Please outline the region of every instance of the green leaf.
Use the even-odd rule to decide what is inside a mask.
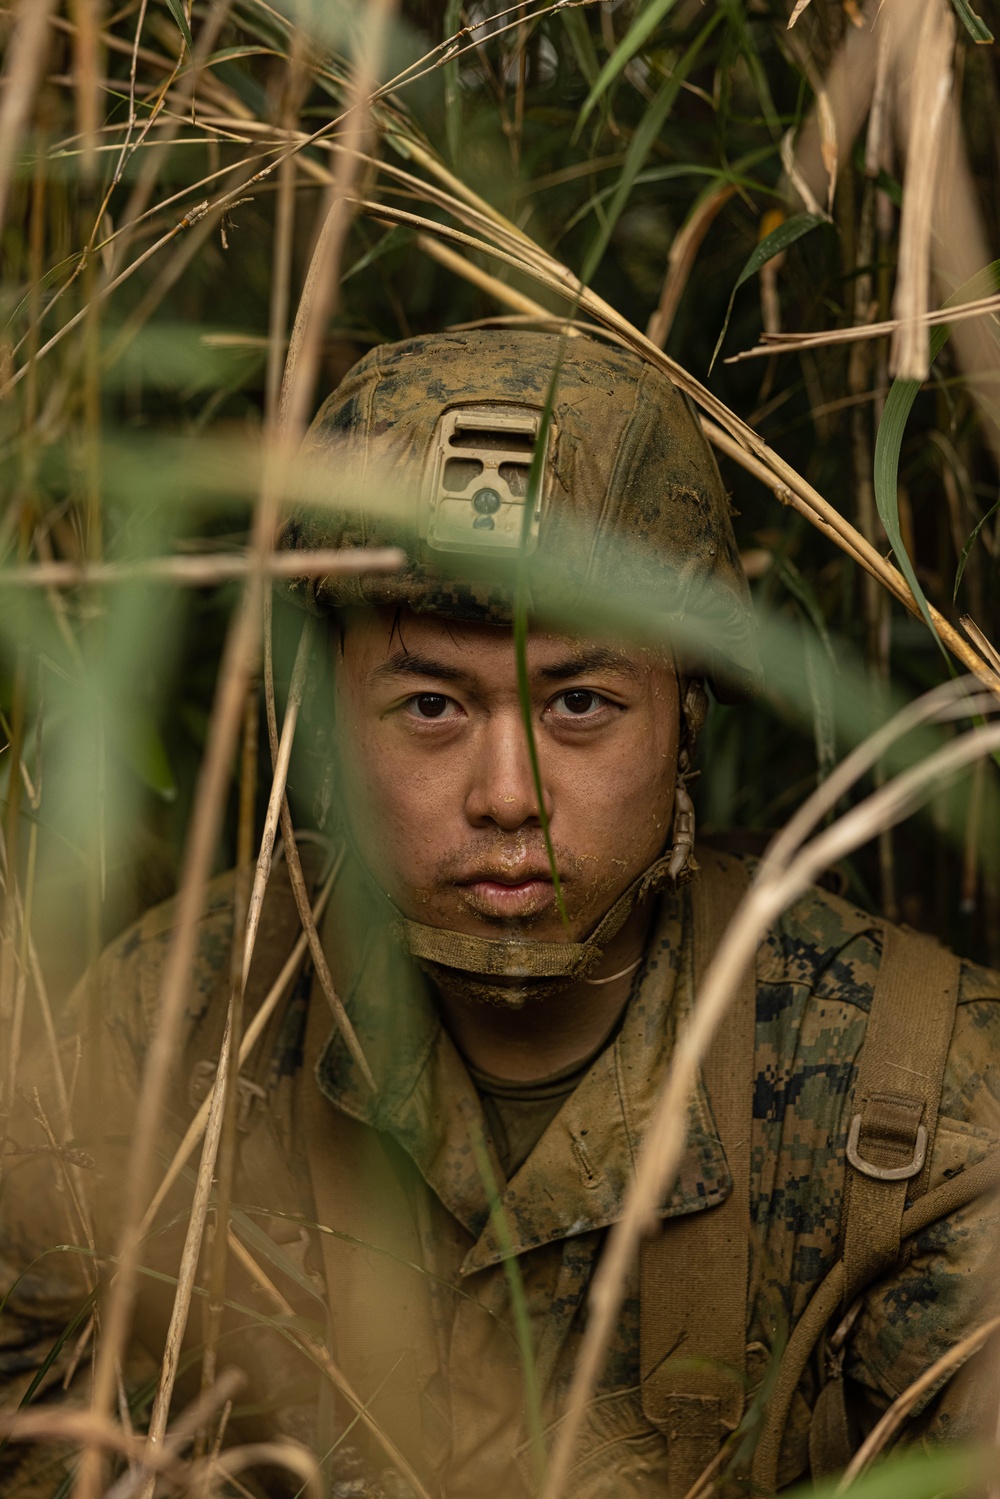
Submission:
[[[974,41],[978,44],[988,44],[994,42],[994,36],[980,16],[973,10],[966,0],[952,0],[953,5],[956,12]]]
[[[574,142],[578,139],[584,125],[594,106],[648,38],[657,25],[674,5],[675,0],[650,0],[649,4],[635,18],[628,31],[599,73],[579,114],[573,138]]]
[[[953,603],[957,601],[957,594],[970,552],[983,526],[1000,508],[1000,500],[998,500],[982,518],[976,524],[964,546],[961,554],[955,580],[953,596]]]
[[[822,643],[833,668],[837,670],[837,655],[828,631],[822,608],[810,583],[790,559],[775,553],[773,563],[776,572],[788,590],[804,609]]]
[[[599,73],[599,65],[596,51],[585,16],[575,10],[563,10],[562,20],[578,65],[586,81],[593,87]]]
[[[634,183],[672,108],[679,91],[705,43],[722,18],[722,11],[715,11],[677,64],[643,116],[630,142],[623,167],[603,226],[586,258],[581,277],[584,284],[589,284],[603,256]]]
[[[890,388],[877,434],[874,462],[874,483],[877,508],[900,569],[907,581],[924,619],[947,659],[947,654],[933,623],[928,602],[917,580],[913,566],[903,543],[898,516],[898,467],[903,435],[909,414],[920,387],[920,381],[896,378]],[[994,261],[958,288],[943,304],[947,308],[990,294],[1000,283],[1000,261]],[[930,363],[937,358],[950,334],[949,325],[932,328],[930,344]]]
[[[115,735],[122,757],[139,781],[167,802],[171,802],[176,798],[177,788],[165,747],[152,715],[141,705],[133,705],[128,722],[120,725]]]
[[[526,501],[522,514],[522,529],[516,580],[513,626],[518,691],[523,725],[526,735],[533,781],[547,859],[552,877],[556,907],[565,927],[569,925],[545,801],[533,721],[533,712],[527,658],[527,644],[529,625],[530,593],[527,566],[527,544],[531,520],[543,482],[558,383],[566,340],[565,333],[561,338],[547,392],[528,477]]]
[[[829,221],[825,215],[803,212],[786,220],[757,244],[745,264],[732,290],[721,330],[710,361],[709,374],[713,367],[727,331],[737,291],[771,259],[814,228]]]
[[[190,52],[192,52],[194,46],[192,34],[180,0],[166,0],[167,5],[175,21]]]
[[[995,1448],[956,1445],[931,1451],[911,1449],[884,1459],[854,1480],[849,1491],[853,1499],[943,1499],[983,1487],[993,1479],[998,1469]],[[798,1486],[788,1495],[789,1499],[835,1499],[843,1480],[839,1476],[821,1483]]]

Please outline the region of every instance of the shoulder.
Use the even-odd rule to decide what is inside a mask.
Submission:
[[[142,1055],[156,1014],[163,972],[176,926],[178,903],[176,896],[148,910],[104,949],[92,978],[81,980],[81,989],[92,980],[98,986],[104,1023],[128,1040],[132,1051]],[[212,1007],[220,988],[227,988],[233,936],[234,873],[228,870],[210,882],[198,923],[194,956],[185,1009],[185,1026],[194,1026]]]
[[[882,953],[882,923],[875,917],[837,895],[814,886],[792,903],[771,927],[760,947],[757,963],[758,984],[776,986],[793,986],[821,998],[869,1011]]]
[[[157,1012],[164,971],[179,917],[176,897],[151,908],[104,950],[93,977],[99,989],[102,1020],[139,1060],[144,1054]],[[221,1038],[228,1002],[233,962],[235,875],[230,869],[209,883],[197,926],[194,955],[187,987],[180,1050],[212,1051]],[[300,925],[294,898],[284,861],[275,862],[266,890],[246,995],[246,1010],[251,1013],[266,994],[299,937]],[[326,856],[317,849],[303,845],[301,855],[307,883],[311,889],[318,882]]]

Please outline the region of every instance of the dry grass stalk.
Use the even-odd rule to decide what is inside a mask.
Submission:
[[[140,581],[171,583],[179,586],[206,587],[244,578],[253,573],[269,578],[320,577],[342,573],[394,571],[406,561],[402,552],[392,548],[344,548],[271,554],[260,560],[247,553],[214,553],[201,556],[170,556],[129,563],[92,564],[58,561],[22,565],[15,569],[0,569],[0,588],[64,587],[69,588],[110,585]]]
[[[421,233],[416,238],[416,244],[426,255],[504,305],[531,317],[540,316],[545,319],[550,315],[546,309],[522,293],[481,269],[466,258],[426,233]]]
[[[213,1241],[210,1250],[208,1294],[201,1375],[202,1389],[211,1388],[217,1375],[218,1345],[222,1331],[228,1264],[227,1243],[237,1155],[238,1090],[234,1076],[233,1056],[239,1054],[244,1025],[244,994],[240,934],[245,932],[254,866],[255,822],[259,751],[259,691],[255,682],[247,695],[243,727],[240,773],[236,861],[233,884],[233,938],[230,951],[229,998],[226,1026],[232,1037],[223,1063],[220,1057],[214,1087],[224,1093],[223,1120],[217,1163]]]
[[[297,939],[277,978],[246,1029],[240,1043],[238,1069],[244,1067],[274,1012],[302,965],[309,944],[304,931]],[[211,1095],[200,1105],[160,1182],[140,1224],[140,1236],[144,1237],[149,1232],[159,1211],[205,1132],[211,1106]],[[312,912],[314,925],[321,920],[342,864],[342,858],[338,858],[322,886]]]
[[[731,183],[719,182],[697,203],[672,241],[668,255],[668,266],[657,307],[650,319],[646,329],[646,337],[661,350],[665,345],[682,295],[702,243],[714,219],[737,190]]]
[[[232,1014],[228,1018],[220,1052],[217,1083],[213,1090],[202,1152],[178,1274],[177,1286],[162,1355],[160,1376],[151,1412],[143,1461],[147,1470],[151,1465],[150,1458],[162,1442],[166,1431],[171,1400],[179,1364],[202,1246],[222,1130],[226,1093],[223,1082],[228,1073],[233,1036]],[[142,1499],[152,1499],[156,1474],[151,1474],[141,1490]]]
[[[965,615],[960,618],[960,623],[965,632],[977,647],[986,661],[1000,678],[1000,653],[988,639],[970,615]]]
[[[294,736],[305,688],[312,637],[311,620],[307,617],[303,626],[294,664],[280,739],[274,759],[273,774],[247,915],[242,960],[242,986],[245,991],[254,951],[267,883],[270,877],[274,844],[287,778]]]
[[[233,1448],[196,1466],[192,1474],[192,1485],[194,1492],[198,1492],[198,1481],[203,1479],[200,1468],[233,1479],[241,1472],[254,1467],[284,1467],[302,1482],[298,1494],[308,1493],[312,1499],[323,1499],[323,1489],[319,1467],[313,1455],[305,1448],[289,1440],[278,1442],[257,1443]]]
[[[425,1487],[407,1460],[371,1415],[367,1407],[323,1345],[314,1341],[305,1333],[296,1331],[293,1336],[300,1347],[316,1364],[354,1410],[358,1418],[371,1434],[390,1460],[413,1490],[417,1499],[432,1499]],[[253,1279],[267,1295],[278,1314],[289,1319],[294,1317],[294,1309],[238,1238],[230,1231],[230,1249]],[[320,1232],[329,1232],[323,1225],[319,1225]]]
[[[951,90],[955,23],[953,9],[942,0],[925,0],[920,26],[914,69],[910,84],[910,125],[900,232],[898,267],[894,311],[900,325],[894,335],[890,359],[890,372],[907,379],[925,380],[929,369],[929,337],[923,318],[930,306],[931,244],[942,126]]]
[[[782,911],[807,889],[820,872],[908,814],[939,784],[1000,747],[1000,723],[963,735],[888,782],[806,843],[795,845],[787,834],[777,855],[772,847],[762,862],[749,893],[736,912],[708,970],[692,1012],[680,1035],[647,1133],[621,1219],[612,1230],[591,1288],[589,1317],[542,1499],[557,1499],[564,1493],[582,1416],[591,1397],[615,1325],[625,1284],[642,1236],[655,1219],[657,1205],[673,1179],[686,1139],[688,1102],[698,1072],[746,965],[753,961],[758,944]],[[821,819],[830,794],[825,784],[803,807],[796,822],[800,831]],[[855,766],[885,752],[886,729],[855,751]]]
[[[993,1334],[1000,1330],[1000,1316],[995,1316],[985,1322],[945,1352],[894,1401],[862,1443],[853,1457],[836,1489],[837,1494],[848,1491],[855,1480],[863,1474],[882,1450],[887,1446],[922,1396],[942,1379],[982,1349]]]
[[[100,124],[101,64],[100,27],[100,14],[103,0],[72,0],[71,8],[75,22],[74,66],[77,102],[77,124],[82,144],[81,168],[83,181],[88,184],[93,178],[96,167],[96,147]]]
[[[760,344],[752,348],[727,357],[724,362],[732,364],[748,359],[783,352],[797,352],[803,349],[866,341],[870,339],[900,332],[904,326],[899,318],[812,333],[784,333],[773,335],[767,332],[762,334]],[[921,312],[914,319],[914,325],[925,333],[930,327],[947,325],[995,315],[1000,311],[1000,294],[993,294],[952,308]]]
[[[142,1438],[136,1438],[119,1425],[88,1410],[62,1406],[37,1407],[0,1412],[0,1430],[8,1440],[25,1442],[96,1443],[133,1461],[142,1456]],[[156,1458],[158,1471],[170,1472],[178,1455],[191,1440],[204,1420],[236,1395],[246,1382],[242,1371],[230,1368],[222,1371],[212,1390],[205,1391],[180,1416],[168,1433]],[[139,1472],[137,1467],[122,1478],[107,1494],[106,1499],[131,1499]]]
[[[185,230],[197,223],[210,212],[222,212],[221,208],[211,209],[208,200],[203,200],[184,215],[170,230],[151,245],[119,274],[95,293],[95,302],[103,302],[138,270],[144,264]],[[62,325],[38,351],[31,363],[44,358],[62,339],[85,319],[92,304],[88,303]],[[22,379],[31,365],[27,363],[14,372],[0,390],[0,400],[4,399]],[[73,275],[77,275],[84,265],[82,260]]]
[[[13,34],[8,44],[0,110],[0,230],[4,224],[11,179],[38,83],[44,66],[49,44],[49,20],[55,0],[22,0],[17,10]]]

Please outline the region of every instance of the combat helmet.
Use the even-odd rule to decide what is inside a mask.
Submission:
[[[725,701],[754,691],[759,675],[749,590],[741,567],[722,480],[691,403],[662,373],[630,351],[589,337],[493,328],[428,335],[376,348],[355,365],[321,408],[306,438],[304,453],[319,469],[350,480],[327,505],[295,507],[282,527],[280,547],[400,546],[408,559],[400,573],[294,580],[290,594],[315,613],[366,602],[440,613],[460,620],[501,623],[512,619],[516,565],[529,570],[531,599],[538,612],[587,619],[595,599],[627,598],[666,623],[681,620],[696,605],[704,625],[688,673],[707,677]],[[532,457],[544,431],[546,453],[540,484],[528,485]],[[553,388],[550,421],[542,420]]]

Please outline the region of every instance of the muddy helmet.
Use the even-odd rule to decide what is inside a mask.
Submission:
[[[511,622],[518,567],[528,570],[533,611],[585,622],[594,618],[594,600],[626,600],[669,625],[697,606],[703,623],[695,645],[685,645],[687,671],[707,676],[724,700],[752,693],[759,676],[752,611],[721,478],[691,403],[660,371],[630,351],[585,335],[567,338],[547,332],[482,329],[418,337],[376,348],[353,367],[316,415],[303,449],[314,467],[337,478],[328,504],[295,506],[283,524],[278,545],[285,549],[391,545],[404,548],[407,565],[397,573],[293,579],[290,595],[316,614],[366,602],[480,622]],[[541,442],[545,450],[540,482],[528,483],[533,455]]]

